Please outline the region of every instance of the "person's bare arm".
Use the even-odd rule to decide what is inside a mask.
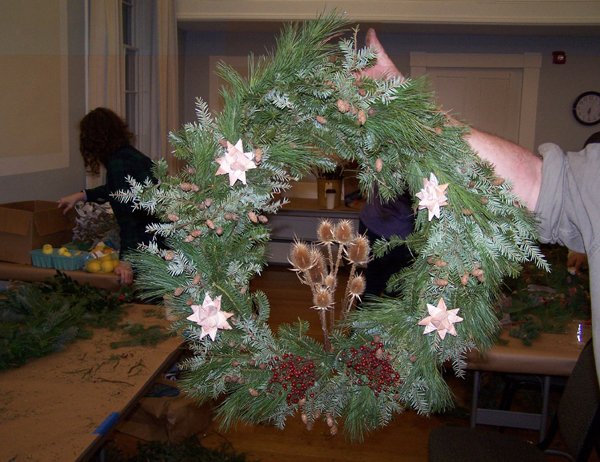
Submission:
[[[521,200],[526,207],[533,211],[536,205],[541,185],[542,167],[542,159],[530,151],[509,141],[472,128],[465,139],[473,150],[483,159],[494,165],[495,170],[498,175],[510,181],[513,186],[513,191]],[[366,45],[371,47],[377,52],[378,58],[375,65],[363,72],[362,76],[373,78],[390,78],[397,77],[404,78],[402,74],[394,64],[385,51],[373,29],[368,29],[366,36]]]
[[[479,157],[493,164],[497,175],[508,180],[512,183],[512,190],[521,200],[526,207],[533,211],[536,205],[541,185],[542,169],[542,159],[530,151],[505,139],[471,128],[465,139],[473,150],[477,153]]]

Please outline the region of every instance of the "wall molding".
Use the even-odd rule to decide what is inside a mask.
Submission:
[[[178,22],[251,20],[256,21],[279,21],[313,19],[321,12],[335,10],[345,13],[349,20],[360,21],[436,24],[532,25],[551,25],[555,26],[578,25],[600,25],[600,0],[497,0],[493,1],[471,0],[336,0],[328,1],[308,0],[176,0],[176,13]]]

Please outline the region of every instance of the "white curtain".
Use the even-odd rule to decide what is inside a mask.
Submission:
[[[88,31],[88,81],[87,112],[99,106],[108,107],[120,115],[124,115],[123,60],[123,51],[120,22],[121,10],[121,0],[89,0],[88,7],[89,26]]]
[[[168,140],[169,132],[177,129],[179,125],[178,108],[178,65],[177,26],[174,0],[157,0],[155,9],[154,34],[152,57],[152,97],[151,101],[152,127],[150,134],[151,145],[150,150],[153,158],[166,158],[172,173],[178,169],[177,160],[173,157]]]

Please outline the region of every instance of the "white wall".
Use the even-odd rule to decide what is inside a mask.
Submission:
[[[542,35],[504,34],[496,29],[494,33],[485,33],[485,29],[479,28],[477,34],[457,33],[417,33],[412,26],[410,34],[404,31],[409,28],[402,24],[394,25],[386,24],[379,33],[380,39],[401,70],[408,74],[410,51],[420,51],[434,53],[511,53],[538,52],[542,54],[535,145],[552,140],[567,149],[578,149],[591,133],[600,130],[600,125],[589,127],[578,124],[572,116],[571,107],[576,95],[587,90],[600,90],[600,36],[567,36],[568,29],[562,28],[555,34],[545,29]],[[186,122],[194,119],[194,99],[198,96],[208,99],[208,55],[246,55],[251,51],[258,54],[273,46],[273,31],[245,32],[242,24],[240,32],[235,32],[235,23],[211,31],[208,25],[203,26],[204,30],[185,30],[181,33],[182,107],[182,121]],[[567,55],[567,62],[563,65],[552,64],[552,53],[556,50],[564,50]]]

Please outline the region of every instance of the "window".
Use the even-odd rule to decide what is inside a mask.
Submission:
[[[151,125],[150,110],[152,94],[151,88],[152,76],[152,32],[155,4],[154,0],[122,0],[122,33],[124,64],[122,77],[123,81],[125,109],[125,118],[131,131],[135,134],[134,145],[143,152],[151,153]]]
[[[139,93],[138,60],[139,50],[137,46],[135,22],[135,9],[134,0],[122,0],[122,32],[124,52],[124,80],[125,102],[125,117],[132,130],[137,133],[138,125],[137,121]]]

